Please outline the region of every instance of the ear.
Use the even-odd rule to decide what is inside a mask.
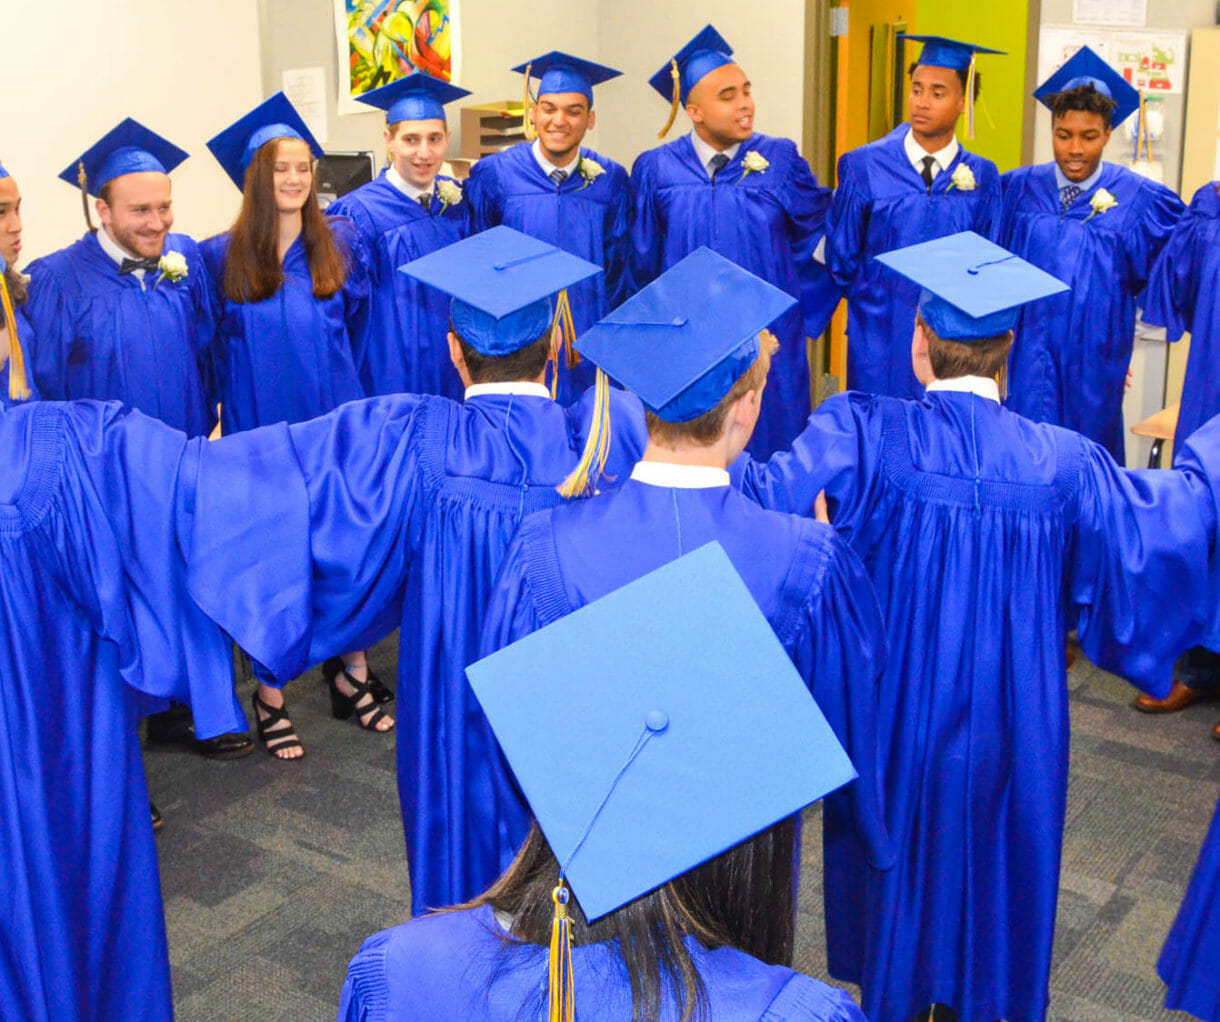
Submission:
[[[465,361],[457,335],[451,330],[447,332],[448,349],[451,362],[460,375],[464,374],[467,370]]]
[[[587,128],[587,130],[591,130],[595,127],[596,121],[596,112],[591,109],[589,113]]]
[[[95,208],[101,222],[105,225],[109,224],[111,217],[110,207],[101,197],[95,199]]]
[[[917,320],[914,328],[911,353],[912,370],[917,380],[925,386],[936,378],[932,370],[928,349],[928,337],[922,324]]]

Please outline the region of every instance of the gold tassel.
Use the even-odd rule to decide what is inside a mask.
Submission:
[[[671,110],[668,120],[658,135],[658,138],[664,138],[674,123],[681,105],[680,100],[680,72],[676,58],[671,60],[672,96]]]
[[[29,399],[31,394],[27,379],[24,355],[17,329],[17,324],[5,273],[0,270],[0,304],[3,310],[4,321],[9,337],[9,379],[8,392],[10,400],[21,401]]]
[[[89,208],[89,199],[87,183],[87,176],[83,162],[81,160],[78,164],[78,171],[77,180],[81,191],[82,201],[82,206],[87,226],[88,231],[93,232],[95,229],[92,223]]]
[[[611,437],[609,386],[608,378],[599,367],[596,374],[594,408],[589,432],[580,460],[570,475],[557,488],[557,492],[567,500],[595,492],[595,482],[602,475],[608,455]]]
[[[972,53],[966,84],[967,112],[967,132],[968,140],[973,140],[975,136],[974,93],[976,70],[976,56]]]
[[[996,380],[999,392],[1001,402],[1006,401],[1008,394],[1008,366],[1006,364],[1002,366],[997,374]]]
[[[533,124],[531,114],[532,99],[529,86],[532,63],[528,63],[524,75],[523,120],[523,129],[526,140],[531,142],[538,136]]]
[[[550,945],[549,968],[548,1022],[574,1022],[574,996],[571,951],[571,923],[568,917],[567,906],[570,894],[562,876],[559,883],[554,889],[552,895],[555,907]]]

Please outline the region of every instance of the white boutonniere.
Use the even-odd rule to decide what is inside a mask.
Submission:
[[[605,170],[598,162],[582,155],[577,168],[579,173],[585,181],[580,190],[587,187],[604,174]]]
[[[461,186],[455,181],[444,179],[438,179],[436,185],[436,194],[442,204],[441,213],[451,206],[455,206],[461,203],[463,199],[463,192]]]
[[[171,283],[176,283],[186,278],[189,274],[188,266],[186,258],[182,253],[175,251],[165,251],[158,261],[158,278],[154,284],[154,288],[163,280],[167,280]]]
[[[758,152],[753,150],[747,152],[743,159],[743,165],[744,169],[738,183],[745,179],[750,173],[763,173],[769,168],[769,161]]]
[[[1102,214],[1118,205],[1118,200],[1106,188],[1099,188],[1094,194],[1090,200],[1090,204],[1092,210],[1085,220],[1086,221],[1090,219],[1095,215]]]
[[[951,176],[951,182],[946,191],[951,190],[956,187],[959,191],[971,191],[976,189],[976,180],[969,166],[964,163],[960,163],[955,169]]]

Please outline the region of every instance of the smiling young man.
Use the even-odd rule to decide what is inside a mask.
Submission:
[[[571,288],[568,295],[577,336],[625,299],[629,214],[627,173],[620,164],[582,145],[587,132],[596,125],[592,88],[621,74],[617,71],[555,50],[512,69],[529,77],[539,77],[537,99],[529,107],[536,138],[475,162],[465,188],[475,231],[503,224],[603,267],[604,273]],[[572,401],[593,382],[593,369],[567,349],[556,367],[559,400]]]
[[[358,340],[358,370],[368,396],[405,392],[437,394],[460,400],[464,387],[447,357],[448,299],[444,294],[398,272],[399,266],[455,243],[469,234],[469,209],[458,181],[440,174],[450,141],[444,106],[470,92],[421,72],[417,72],[358,97],[362,102],[387,112],[383,135],[388,165],[375,180],[343,196],[325,210],[330,215],[347,217],[355,223],[370,254],[369,270],[374,294],[363,341]]]
[[[1173,191],[1120,166],[1101,161],[1112,130],[1139,106],[1138,92],[1086,46],[1034,93],[1051,110],[1054,162],[1010,171],[1001,180],[1003,194],[1001,244],[1070,284],[1073,290],[1022,312],[1010,366],[1008,406],[1031,419],[1067,426],[1104,445],[1121,465],[1125,460],[1121,404],[1133,345],[1137,298],[1147,283],[1155,260],[1185,208]]]
[[[889,275],[874,257],[885,251],[968,230],[992,238],[999,202],[998,173],[993,163],[966,151],[955,139],[956,124],[975,97],[966,97],[975,54],[1000,52],[939,37],[906,37],[926,44],[910,68],[909,121],[882,138],[843,155],[838,164],[838,184],[827,222],[825,257],[830,274],[846,293],[848,304],[848,347],[847,384],[849,389],[901,397],[920,398],[924,389],[914,376],[909,359],[910,323],[919,295],[918,287]],[[973,85],[976,97],[980,78],[975,73]]]
[[[688,135],[642,154],[633,165],[631,182],[634,217],[631,254],[633,287],[641,288],[700,246],[707,246],[800,301],[772,326],[779,343],[759,424],[750,443],[750,452],[762,455],[787,443],[800,429],[811,407],[805,336],[817,336],[825,329],[839,297],[822,267],[810,258],[822,235],[831,192],[820,186],[793,141],[754,132],[755,102],[749,77],[733,59],[731,46],[709,24],[649,80],[676,113],[682,105],[693,126]]]

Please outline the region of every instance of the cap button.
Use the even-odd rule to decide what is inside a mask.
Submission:
[[[648,730],[654,732],[662,732],[667,728],[669,721],[668,716],[663,710],[655,709],[647,713],[645,719],[645,724]]]

